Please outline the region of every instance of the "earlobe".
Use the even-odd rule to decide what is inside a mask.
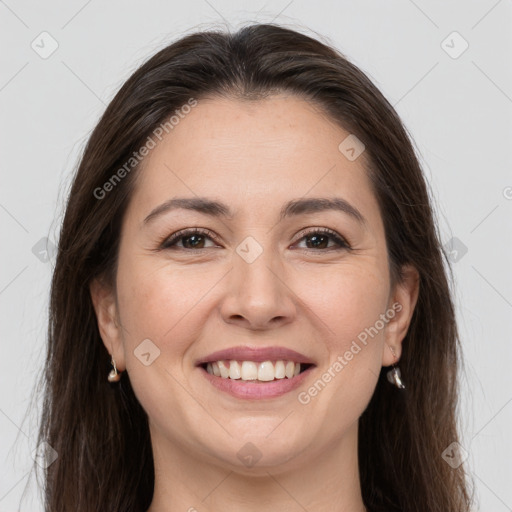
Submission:
[[[407,265],[402,268],[402,281],[396,284],[389,307],[395,311],[395,314],[386,327],[385,342],[383,349],[382,360],[382,366],[389,366],[398,362],[401,356],[402,348],[402,342],[406,335],[410,325],[419,294],[420,277],[416,268],[411,265]]]
[[[124,370],[125,365],[121,334],[121,329],[118,320],[118,314],[115,294],[111,287],[98,278],[95,278],[90,285],[90,293],[97,320],[98,327],[100,335],[105,346],[110,355],[114,357],[118,370]]]

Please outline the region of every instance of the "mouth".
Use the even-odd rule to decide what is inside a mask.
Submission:
[[[313,372],[316,365],[312,363],[300,363],[289,360],[265,361],[260,362],[232,360],[219,360],[211,362],[206,362],[196,365],[201,373],[213,388],[238,399],[245,400],[256,400],[273,399],[288,394],[302,384]]]
[[[301,374],[310,368],[316,366],[312,363],[300,363],[289,360],[265,361],[261,362],[251,361],[227,360],[217,360],[219,361],[206,362],[198,365],[210,375],[224,379],[261,383],[293,378]]]

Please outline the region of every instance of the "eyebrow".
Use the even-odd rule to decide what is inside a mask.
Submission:
[[[303,198],[289,201],[282,208],[280,212],[280,221],[289,217],[331,210],[338,211],[346,214],[364,226],[368,223],[360,211],[343,198],[337,197],[330,198]],[[173,198],[163,203],[152,210],[144,220],[143,224],[145,225],[159,216],[172,210],[181,209],[192,210],[213,217],[233,218],[234,215],[229,206],[221,202],[203,197],[191,197],[189,198]]]

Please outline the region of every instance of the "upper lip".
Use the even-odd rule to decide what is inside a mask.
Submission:
[[[312,359],[296,351],[283,347],[276,346],[270,347],[260,347],[238,346],[221,350],[214,352],[203,358],[197,360],[196,366],[211,362],[222,360],[255,361],[253,362],[274,361],[282,360],[287,361],[292,361],[296,363],[315,364]]]

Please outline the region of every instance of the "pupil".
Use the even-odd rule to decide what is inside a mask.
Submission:
[[[203,237],[202,235],[189,235],[184,239],[185,241],[193,239],[196,239],[196,243],[198,238],[200,244],[200,239],[204,238]],[[195,243],[190,244],[184,242],[184,244],[185,246],[190,245],[192,245],[192,247],[197,247],[197,244]]]
[[[321,236],[316,235],[312,235],[308,238],[311,240],[315,240],[324,239],[324,241],[327,237],[324,235],[319,235]],[[318,244],[315,244],[314,247],[318,247]],[[321,245],[321,242],[320,243]]]

